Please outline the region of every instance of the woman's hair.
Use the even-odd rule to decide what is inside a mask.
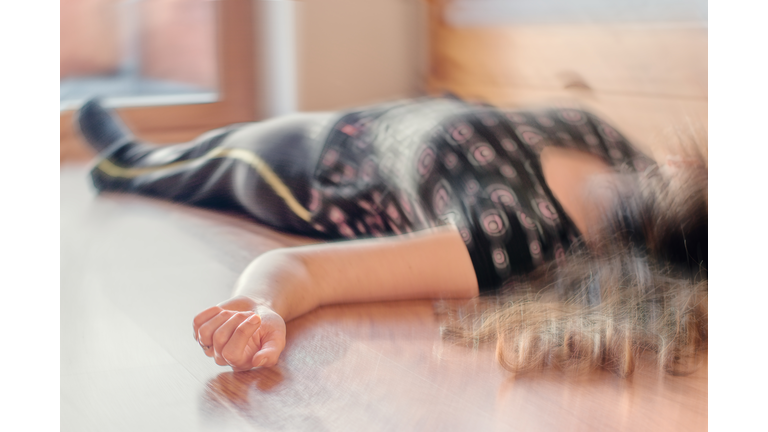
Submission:
[[[551,366],[573,371],[585,371],[600,367],[611,370],[621,376],[631,375],[641,358],[655,359],[658,366],[667,373],[680,374],[692,371],[698,359],[697,354],[707,348],[707,185],[706,142],[703,149],[690,142],[678,148],[668,167],[652,167],[642,173],[621,173],[612,193],[602,226],[588,244],[573,244],[564,264],[553,264],[518,281],[494,297],[480,297],[461,307],[442,306],[440,310],[445,319],[443,334],[446,338],[471,344],[495,342],[498,362],[512,372],[524,372]]]

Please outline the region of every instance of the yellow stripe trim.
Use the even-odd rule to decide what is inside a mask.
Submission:
[[[166,165],[150,167],[136,167],[132,168],[120,167],[105,159],[98,164],[97,168],[109,176],[121,178],[132,178],[166,169],[169,169],[205,160],[220,158],[236,159],[247,163],[256,170],[259,174],[285,202],[288,207],[299,217],[309,223],[311,216],[310,212],[301,205],[292,194],[290,190],[271,168],[268,164],[255,154],[243,149],[237,149],[215,148],[199,158],[175,162]]]

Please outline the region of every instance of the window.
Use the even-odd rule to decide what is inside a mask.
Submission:
[[[258,117],[255,84],[253,20],[251,0],[61,0],[61,161],[90,158],[92,153],[79,140],[72,125],[74,110],[86,98],[98,95],[104,98],[105,104],[114,108],[140,138],[158,142],[176,142],[188,140],[205,131],[233,123],[254,120]]]

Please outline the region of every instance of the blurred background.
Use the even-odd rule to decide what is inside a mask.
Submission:
[[[253,257],[273,248],[303,244],[308,240],[281,234],[247,221],[140,198],[107,196],[94,200],[84,163],[94,156],[73,129],[73,111],[87,98],[100,95],[141,138],[159,143],[183,142],[211,129],[237,122],[255,121],[295,111],[337,110],[389,100],[446,92],[507,107],[575,101],[612,122],[638,146],[651,148],[668,126],[708,125],[708,3],[698,0],[61,0],[60,101],[60,230],[61,430],[219,430],[384,430],[480,430],[593,431],[706,430],[708,415],[708,359],[693,376],[660,378],[646,368],[630,380],[614,379],[608,372],[570,382],[557,373],[513,380],[495,361],[493,351],[455,349],[442,342],[431,301],[330,307],[290,323],[292,351],[278,369],[239,374],[227,372],[202,355],[189,334],[189,317],[227,297],[240,272]],[[741,55],[740,46],[735,38],[727,48]],[[742,414],[724,416],[729,425],[741,418]],[[758,114],[760,110],[740,110],[738,116]]]
[[[449,91],[465,98],[478,99],[502,106],[537,104],[560,99],[574,99],[608,117],[642,146],[650,144],[660,129],[685,121],[706,125],[707,97],[707,1],[701,0],[177,0],[61,0],[61,162],[87,160],[92,156],[72,128],[72,112],[86,99],[97,95],[115,108],[140,137],[161,143],[186,141],[207,130],[235,122],[252,121],[295,111],[335,110],[395,99]]]

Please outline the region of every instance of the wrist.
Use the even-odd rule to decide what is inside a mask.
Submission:
[[[252,310],[261,316],[265,311],[275,312],[279,315],[283,316],[283,313],[279,313],[276,309],[280,309],[274,306],[273,300],[267,298],[245,295],[241,295],[237,297],[245,298],[250,306],[250,310]]]
[[[246,298],[255,312],[257,309],[268,310],[278,314],[287,321],[311,310],[318,306],[311,285],[304,263],[291,249],[277,249],[264,254],[253,261],[243,273],[237,283],[236,296]]]

